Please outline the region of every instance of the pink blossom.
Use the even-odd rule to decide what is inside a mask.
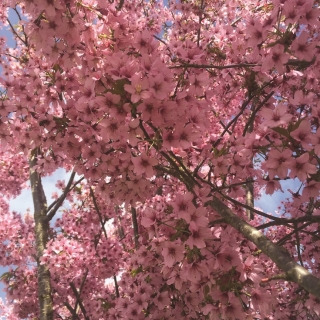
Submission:
[[[168,292],[162,292],[161,294],[160,292],[154,300],[158,308],[161,310],[168,306],[170,303],[170,299],[168,295]]]
[[[296,130],[292,131],[290,135],[295,139],[301,143],[302,147],[309,151],[311,150],[312,146],[316,144],[317,140],[315,136],[311,131],[311,126],[308,120],[303,120],[300,124],[298,128]]]
[[[315,181],[310,181],[303,189],[302,193],[302,197],[303,201],[309,201],[310,198],[317,198],[319,195],[320,187],[320,183]]]
[[[208,240],[212,238],[212,234],[209,228],[197,227],[193,226],[195,225],[191,225],[190,224],[189,229],[191,232],[191,234],[186,242],[186,243],[191,249],[195,246],[198,248],[202,248],[206,247],[206,240]]]
[[[266,316],[272,305],[270,304],[271,300],[271,295],[267,292],[262,292],[262,291],[258,289],[254,289],[251,293],[251,302],[255,310],[259,310],[261,314],[261,315]]]
[[[267,181],[265,189],[266,190],[265,193],[270,195],[274,193],[275,191],[280,190],[282,192],[283,192],[280,182],[276,180],[269,180],[271,181]]]
[[[190,223],[191,212],[196,209],[195,208],[194,204],[192,203],[193,197],[194,197],[192,193],[187,193],[183,195],[178,193],[175,199],[172,203],[172,205],[176,213],[179,218],[183,218],[186,222]]]
[[[309,34],[305,31],[304,31],[293,41],[292,46],[292,48],[293,52],[298,59],[302,60],[311,61],[315,54],[315,45],[309,41]]]
[[[134,166],[134,170],[137,175],[146,175],[147,178],[151,178],[154,174],[154,172],[153,165],[154,167],[157,163],[157,160],[149,156],[145,153],[140,154],[142,155],[132,158],[132,161]]]
[[[131,93],[131,100],[133,103],[137,103],[140,99],[146,99],[151,97],[151,93],[147,90],[149,87],[149,83],[147,78],[142,78],[142,76],[139,72],[138,74],[134,74],[131,78],[131,83],[130,85],[126,84],[124,86],[125,90],[130,93]]]
[[[306,180],[309,176],[310,174],[314,174],[318,171],[315,165],[310,163],[309,160],[309,155],[308,153],[304,153],[304,154],[295,159],[294,164],[291,168],[291,172],[289,173],[289,177],[293,178],[297,176],[297,177],[302,181]]]
[[[164,76],[161,72],[157,75],[149,79],[149,83],[150,91],[156,99],[162,100],[167,98],[168,93],[171,91],[171,88],[169,84],[164,81]]]
[[[292,158],[292,152],[288,149],[286,149],[281,152],[275,149],[270,151],[268,155],[268,159],[265,163],[265,165],[268,169],[272,169],[274,170],[275,174],[269,174],[273,180],[274,176],[276,174],[282,179],[283,179],[287,176],[288,170],[292,165],[295,162]]]
[[[162,254],[164,258],[164,261],[165,265],[169,267],[169,268],[172,267],[175,262],[180,262],[183,260],[184,256],[184,248],[179,241],[174,241],[176,242],[167,242],[166,241],[165,246],[162,251]]]
[[[287,107],[281,103],[273,109],[264,108],[260,113],[266,120],[262,124],[267,126],[274,127],[275,127],[286,124],[291,120],[292,116],[293,115],[288,114],[287,111]]]

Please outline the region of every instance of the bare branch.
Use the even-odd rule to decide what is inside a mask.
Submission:
[[[11,29],[15,36],[23,43],[24,43],[25,46],[29,46],[28,45],[27,41],[21,38],[17,32],[14,27],[11,23],[11,22],[7,17],[7,22],[8,22]]]
[[[71,187],[73,181],[76,173],[73,171],[71,175],[67,185],[62,195],[55,201],[49,206],[46,217],[43,219],[47,222],[48,222],[53,218],[57,211],[61,206],[63,202],[67,196],[70,191],[79,183],[85,178],[83,177],[80,179]]]
[[[79,305],[85,319],[86,320],[90,320],[88,316],[86,315],[86,311],[83,305],[79,294],[75,286],[72,282],[70,282],[70,286],[75,296],[78,301]]]
[[[101,226],[106,239],[108,238],[107,235],[104,224],[106,224],[103,221],[102,216],[100,212],[99,208],[97,204],[96,197],[95,199],[94,193],[92,187],[90,187],[90,194],[93,200],[94,206],[97,213],[98,214]]]

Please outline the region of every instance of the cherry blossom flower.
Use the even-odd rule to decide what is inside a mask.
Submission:
[[[161,73],[158,74],[158,75],[154,77],[149,79],[149,82],[150,92],[153,94],[154,98],[161,100],[166,99],[167,96],[171,89],[170,85],[168,83],[164,82],[164,75]]]
[[[191,193],[187,193],[183,195],[182,194],[178,194],[175,199],[172,203],[172,205],[178,217],[183,219],[187,221],[185,222],[190,222],[191,214],[191,212],[195,210],[196,209],[193,203],[192,202],[193,198],[193,194]]]
[[[292,49],[297,58],[301,60],[311,61],[315,54],[314,48],[315,48],[314,44],[312,44],[309,40],[309,34],[305,31],[304,31],[293,41],[292,48]]]
[[[131,83],[130,85],[126,84],[124,86],[125,90],[130,93],[131,93],[131,100],[133,103],[137,103],[140,99],[146,99],[151,97],[151,93],[146,90],[149,88],[148,78],[142,78],[142,76],[139,72],[138,74],[134,74],[131,78]]]
[[[164,262],[167,267],[172,267],[175,262],[180,262],[183,260],[184,256],[184,248],[179,241],[174,241],[176,242],[167,242],[166,241],[165,246],[162,251],[162,254],[164,258]]]
[[[168,292],[162,292],[161,294],[160,292],[154,300],[156,303],[157,307],[161,310],[168,306],[170,302],[170,298],[168,296]]]
[[[319,182],[311,181],[304,187],[302,193],[302,197],[303,201],[307,201],[311,198],[316,198],[319,196],[320,188],[320,184]]]
[[[273,68],[274,67],[276,68],[278,72],[283,72],[285,69],[285,64],[288,60],[289,59],[289,55],[285,52],[284,51],[284,46],[279,44],[278,44],[271,48],[269,53],[264,60],[262,64],[262,70],[269,70]]]
[[[287,176],[288,170],[292,165],[295,162],[292,158],[292,153],[291,151],[287,149],[281,152],[275,149],[269,152],[268,159],[265,163],[265,165],[268,169],[272,169],[274,170],[274,174],[270,172],[269,173],[271,179],[273,179],[275,175],[277,175],[282,179],[283,179]]]
[[[265,191],[266,189],[265,193],[270,195],[274,193],[275,191],[280,190],[282,192],[283,192],[280,182],[276,180],[271,180],[269,181],[268,181],[265,188],[266,188]]]
[[[273,110],[265,108],[261,110],[260,114],[267,120],[261,124],[272,127],[276,127],[282,125],[288,124],[291,119],[292,119],[292,115],[288,114],[287,112],[287,108],[288,107],[283,104],[279,104]]]
[[[304,154],[295,159],[294,164],[291,168],[291,172],[289,173],[289,177],[294,178],[294,177],[298,177],[301,181],[305,181],[309,176],[310,174],[314,174],[318,171],[315,165],[310,163],[309,160],[309,155],[308,153],[304,153]]]
[[[303,120],[300,124],[298,128],[296,130],[292,131],[290,135],[295,139],[301,143],[302,147],[309,151],[311,150],[312,146],[312,145],[316,144],[317,140],[315,136],[311,131],[311,126],[308,120]]]
[[[153,166],[155,166],[157,164],[157,160],[149,156],[145,153],[140,154],[142,155],[136,157],[132,159],[132,161],[134,165],[134,170],[137,175],[144,175],[148,178],[150,178],[154,175],[154,171]]]
[[[202,248],[206,247],[206,240],[208,240],[212,238],[212,235],[210,229],[201,227],[194,227],[194,225],[190,225],[189,228],[189,229],[191,232],[191,234],[186,242],[186,243],[191,249],[195,246],[198,248]]]
[[[270,294],[269,294],[266,292],[262,292],[262,291],[258,289],[254,289],[251,293],[251,303],[255,309],[260,311],[261,315],[263,315],[263,316],[267,315],[269,310],[271,306],[270,302],[272,301]]]

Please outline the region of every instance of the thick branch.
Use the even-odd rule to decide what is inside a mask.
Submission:
[[[29,160],[30,181],[32,193],[34,208],[35,231],[36,243],[36,254],[38,269],[38,293],[40,309],[40,320],[53,320],[53,305],[51,293],[50,274],[46,265],[40,263],[40,259],[48,241],[49,224],[44,220],[47,210],[47,203],[40,176],[35,168],[37,164],[37,157],[39,153],[39,149],[34,149],[31,153]]]
[[[76,312],[67,301],[65,304],[64,302],[64,304],[72,315],[72,320],[77,320],[77,319],[79,320],[80,319]]]
[[[278,268],[285,272],[292,281],[298,284],[310,293],[314,295],[319,299],[320,297],[320,280],[305,269],[292,259],[289,253],[286,249],[275,244],[270,240],[261,232],[247,223],[235,214],[220,200],[216,197],[213,197],[213,199],[207,203],[209,205],[230,225],[240,232],[245,238],[251,241],[278,266]]]
[[[139,236],[138,227],[137,216],[136,209],[133,207],[131,207],[132,219],[134,233],[134,237],[135,247],[137,250],[139,246],[139,242],[138,240]]]

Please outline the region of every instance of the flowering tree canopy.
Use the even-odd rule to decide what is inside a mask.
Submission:
[[[11,30],[16,42],[15,48],[8,47],[5,37],[0,40],[1,91],[0,102],[1,179],[0,220],[0,265],[11,268],[0,277],[6,285],[7,301],[0,306],[4,319],[277,319],[320,319],[320,198],[320,90],[320,16],[318,0],[225,1],[215,0],[151,1],[131,0],[1,0],[0,17],[2,24]],[[253,204],[263,193],[271,195],[281,191],[284,180],[292,180],[292,192],[279,206],[279,212],[266,213]],[[29,184],[32,190],[34,210],[23,217],[9,210],[8,202]],[[50,175],[59,167],[71,173],[69,181],[58,181],[59,192],[51,203],[46,200],[41,178]],[[62,218],[52,220],[65,203]],[[16,25],[11,21],[13,14],[19,21]]]

